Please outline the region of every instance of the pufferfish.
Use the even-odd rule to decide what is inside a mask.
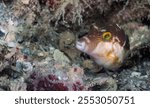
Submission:
[[[81,51],[89,55],[93,58],[94,58],[95,62],[99,65],[109,70],[115,71],[115,70],[119,69],[122,65],[125,59],[130,48],[128,36],[124,34],[126,33],[117,25],[108,25],[104,27],[99,28],[99,27],[93,24],[88,34],[77,40],[76,44],[76,48]]]

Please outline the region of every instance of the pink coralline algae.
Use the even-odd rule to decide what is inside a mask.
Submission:
[[[84,86],[82,81],[80,80],[76,81],[64,80],[60,80],[58,76],[57,78],[57,75],[53,74],[49,74],[45,76],[38,75],[38,74],[34,72],[30,77],[30,81],[27,86],[27,90],[30,91],[80,91],[84,90]]]

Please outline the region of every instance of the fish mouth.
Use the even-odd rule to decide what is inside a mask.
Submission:
[[[77,41],[76,44],[76,48],[81,51],[84,51],[85,49],[85,42],[81,42]]]

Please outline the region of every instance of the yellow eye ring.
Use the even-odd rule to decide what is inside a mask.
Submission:
[[[102,34],[103,39],[107,41],[108,41],[112,38],[112,34],[110,32],[106,32]]]

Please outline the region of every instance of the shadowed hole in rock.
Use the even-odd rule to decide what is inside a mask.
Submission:
[[[88,90],[93,91],[104,91],[108,89],[106,88],[110,89],[108,87],[108,83],[106,83],[99,85],[97,84],[89,88],[88,89]]]
[[[84,36],[88,34],[88,32],[80,32],[80,35],[79,33],[78,38],[82,38]]]
[[[0,73],[0,76],[5,76],[6,75],[11,78],[15,79],[21,76],[23,74],[20,72],[18,72],[14,70],[9,67],[4,68]]]
[[[10,88],[7,86],[0,86],[0,89],[7,91],[10,91]]]
[[[143,17],[142,19],[141,17],[141,21],[144,25],[148,25],[146,26],[150,27],[150,19],[145,17]]]
[[[132,67],[140,64],[145,61],[149,61],[150,59],[150,47],[148,46],[143,46],[140,48],[136,49],[136,52],[133,51],[134,53],[132,56],[130,55],[125,62],[125,66],[124,64],[121,68],[125,69],[132,68]]]
[[[6,34],[5,33],[0,30],[0,37],[2,37]]]
[[[80,56],[81,57],[84,59],[91,59],[91,57],[85,53],[81,53]]]

